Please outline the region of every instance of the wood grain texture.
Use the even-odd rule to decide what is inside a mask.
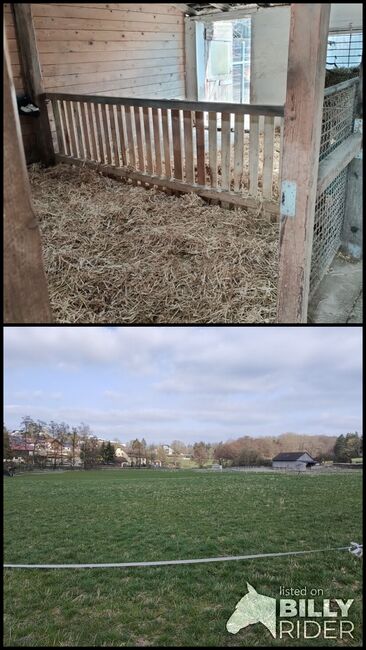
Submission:
[[[26,3],[13,3],[13,7],[15,23],[14,37],[16,40],[19,51],[25,89],[30,96],[40,108],[40,114],[35,126],[35,130],[37,141],[38,152],[44,165],[50,165],[54,164],[54,155],[52,137],[48,116],[47,108],[43,93],[44,89],[40,64],[38,54],[36,36],[33,23],[31,9],[31,5]]]
[[[174,178],[180,180],[182,179],[182,152],[181,135],[180,110],[171,110],[172,125],[173,145],[174,171]]]
[[[282,190],[281,201],[280,252],[277,319],[279,323],[307,323],[307,315],[311,262],[315,206],[317,187],[322,115],[328,30],[331,4],[326,3],[312,4],[291,4],[291,14],[286,102],[285,106],[283,150],[281,176],[282,188],[290,183],[296,195],[289,212],[287,208],[286,197]]]
[[[4,266],[4,312],[3,316],[5,324],[37,324],[52,323],[52,318],[47,283],[43,263],[40,233],[37,219],[33,210],[20,125],[11,74],[11,66],[4,41],[3,87],[4,143],[4,206]]]
[[[152,138],[150,118],[150,110],[147,106],[143,108],[144,126],[145,142],[146,158],[146,171],[152,174],[153,172],[152,143]]]
[[[209,112],[209,162],[211,185],[212,188],[217,188],[218,183],[217,164],[217,112]]]
[[[263,189],[262,187],[263,197],[268,199],[272,197],[273,162],[274,144],[274,118],[269,116],[265,116],[264,121],[264,135],[263,158]]]
[[[164,156],[165,176],[169,179],[171,176],[171,150],[170,141],[169,122],[170,114],[167,109],[162,109],[162,122],[163,140]]]
[[[222,137],[221,146],[221,186],[222,190],[230,190],[231,172],[231,144],[230,139],[231,135],[230,124],[230,113],[222,113],[222,122],[221,133]]]
[[[159,109],[155,108],[152,111],[152,121],[154,133],[154,139],[155,161],[155,172],[158,176],[162,176],[162,164],[161,145],[160,120],[159,113]]]
[[[241,184],[243,172],[243,165],[244,143],[244,115],[235,115],[234,138],[234,191],[239,191]]]
[[[195,114],[196,139],[197,161],[197,183],[200,185],[205,185],[205,153],[204,130],[204,115],[202,111],[196,111]]]
[[[259,155],[259,117],[255,115],[251,115],[250,120],[249,152],[249,193],[253,196],[257,196],[258,190],[258,177]]]
[[[191,111],[183,111],[184,129],[184,152],[185,168],[186,180],[189,184],[194,182],[194,157],[193,146],[192,115]]]

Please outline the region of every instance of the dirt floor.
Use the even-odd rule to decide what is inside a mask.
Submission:
[[[244,209],[226,209],[209,204],[195,194],[173,196],[154,189],[148,190],[104,177],[89,169],[60,164],[46,170],[34,164],[29,170],[34,206],[40,222],[45,264],[54,316],[59,323],[270,323],[275,321],[276,302],[278,241],[278,225],[264,217],[260,207],[257,212]]]

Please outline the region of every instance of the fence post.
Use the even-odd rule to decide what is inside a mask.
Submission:
[[[43,267],[40,234],[37,220],[33,211],[21,132],[8,53],[4,34],[4,84],[3,88],[4,142],[4,322],[16,324],[21,323],[48,323],[52,321],[46,279]]]
[[[26,92],[30,95],[30,98],[40,107],[40,115],[37,119],[37,143],[41,161],[47,166],[55,163],[54,153],[51,130],[48,116],[47,105],[43,95],[44,89],[42,76],[31,9],[31,4],[27,3],[12,3],[12,8],[14,15],[21,65]]]
[[[306,323],[307,314],[314,218],[317,184],[325,76],[327,41],[329,27],[330,3],[292,3],[291,8],[291,16],[286,99],[284,122],[284,132],[281,177],[281,204],[280,248],[277,323]]]

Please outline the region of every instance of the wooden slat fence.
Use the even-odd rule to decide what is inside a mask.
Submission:
[[[260,199],[269,211],[278,212],[278,205],[274,193],[274,151],[275,117],[283,118],[283,107],[172,100],[157,100],[48,93],[44,96],[51,103],[57,138],[57,160],[89,163],[109,173],[113,168],[118,176],[129,177],[142,183],[185,192],[193,191],[208,198],[218,199],[226,203],[253,206]],[[245,132],[245,115],[250,115],[250,133]]]

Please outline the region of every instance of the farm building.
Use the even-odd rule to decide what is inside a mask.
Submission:
[[[254,323],[359,322],[362,252],[361,193],[362,4],[134,3],[5,3],[4,109],[5,175],[5,323]]]
[[[282,452],[275,456],[272,460],[272,467],[279,469],[290,469],[298,471],[304,471],[310,468],[317,463],[311,456],[308,452],[300,451],[298,452]]]

